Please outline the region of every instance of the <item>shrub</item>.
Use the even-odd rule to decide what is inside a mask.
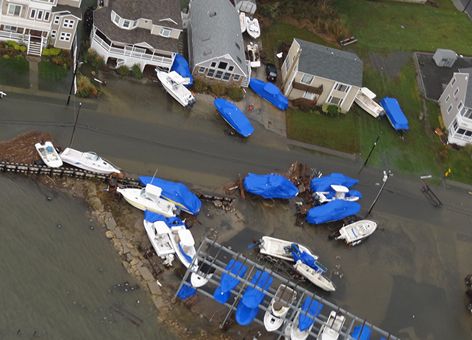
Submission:
[[[123,65],[124,66],[121,66],[116,70],[119,75],[123,77],[128,75],[130,74],[130,70],[127,66]]]
[[[56,56],[60,54],[61,53],[61,49],[52,47],[51,48],[47,48],[43,49],[42,54],[44,56]]]
[[[244,97],[244,93],[241,87],[230,87],[226,89],[226,93],[229,98],[234,101],[241,101]]]
[[[203,80],[199,78],[195,78],[194,81],[193,87],[192,88],[195,92],[200,93],[204,93],[208,91],[208,86]]]
[[[27,46],[21,45],[19,44],[14,41],[7,41],[6,40],[5,45],[17,51],[21,52],[25,52],[27,48],[25,47]]]
[[[96,51],[91,48],[89,48],[85,54],[84,57],[84,61],[92,67],[93,69],[98,70],[102,69],[105,66],[105,62],[103,58],[99,55],[98,55]]]
[[[3,55],[3,59],[10,59],[10,56],[8,54],[4,54],[6,55]]]
[[[334,105],[329,105],[327,109],[327,112],[329,116],[333,116],[333,117],[338,115],[339,113],[340,112],[338,107]]]
[[[141,70],[139,65],[138,64],[134,64],[131,69],[131,74],[134,78],[138,79],[142,79],[143,78],[143,74]]]
[[[98,89],[92,83],[89,78],[86,77],[82,75],[78,75],[77,88],[77,96],[85,98],[92,97],[96,97],[98,94]]]
[[[226,94],[226,89],[223,85],[216,83],[212,84],[211,83],[210,88],[211,92],[218,97],[222,96]]]

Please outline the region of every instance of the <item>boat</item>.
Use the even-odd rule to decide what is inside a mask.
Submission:
[[[49,167],[54,168],[58,168],[62,166],[63,162],[58,153],[51,142],[47,140],[44,144],[38,143],[35,144],[35,147],[41,158],[44,163]]]
[[[66,148],[60,155],[63,162],[85,170],[101,174],[105,174],[120,173],[119,169],[93,152],[81,152],[77,150],[70,148]]]
[[[247,288],[243,294],[242,298],[238,305],[236,312],[236,322],[242,326],[246,326],[253,322],[259,311],[259,306],[265,298],[265,291],[269,290],[273,280],[272,276],[268,273],[264,271],[257,270],[251,281],[251,285]],[[260,288],[261,290],[257,289],[256,287]]]
[[[133,206],[141,210],[148,210],[164,216],[169,217],[175,216],[176,208],[174,204],[161,198],[160,198],[162,190],[161,188],[151,184],[147,184],[144,188],[117,188],[117,192],[121,194],[126,201]]]
[[[297,295],[296,291],[286,285],[281,284],[278,288],[264,315],[264,325],[267,331],[271,332],[275,331],[281,327],[284,321],[285,317],[290,309],[290,305],[295,301]]]
[[[189,90],[185,86],[185,84],[188,84],[188,80],[184,78],[175,71],[172,71],[168,73],[156,69],[157,76],[160,81],[167,92],[184,107],[192,107],[196,102],[195,98]]]
[[[372,328],[369,326],[364,324],[362,325],[356,325],[353,329],[350,335],[350,339],[353,340],[368,340],[371,338],[372,332]]]
[[[377,228],[377,223],[373,221],[369,220],[361,220],[342,227],[339,231],[339,235],[335,240],[343,240],[349,245],[354,246],[360,243],[375,232]]]
[[[368,113],[375,118],[385,115],[385,111],[382,106],[377,103],[374,99],[377,95],[364,86],[358,92],[355,98],[356,104],[360,106],[364,110]]]
[[[310,183],[310,187],[313,192],[323,192],[331,190],[331,185],[339,185],[344,186],[350,189],[359,182],[357,179],[351,178],[341,173],[331,173],[331,174],[318,177],[312,179]]]
[[[250,42],[247,46],[247,52],[246,54],[251,68],[257,68],[261,66],[261,63],[258,44],[256,44],[252,42]]]
[[[245,274],[247,270],[247,266],[240,262],[233,259],[231,259],[229,263],[226,265],[225,270],[221,278],[220,283],[213,295],[215,300],[220,303],[224,304],[229,300],[232,290],[236,288],[240,281],[237,277],[242,278]]]
[[[310,250],[304,246],[293,242],[288,241],[267,236],[263,236],[259,242],[259,248],[260,253],[266,255],[282,259],[287,261],[294,262],[291,250],[293,244],[296,244],[300,250],[312,256],[313,258],[318,259],[318,256],[312,254]]]
[[[355,190],[351,190],[343,185],[331,185],[331,190],[324,192],[315,192],[314,197],[320,204],[333,201],[334,200],[342,200],[354,202],[359,200],[362,196],[361,193]]]
[[[396,98],[385,97],[379,102],[384,109],[387,117],[391,125],[396,131],[403,132],[409,130],[409,123],[407,118],[403,112]]]
[[[345,317],[336,313],[335,311],[331,311],[326,323],[323,324],[317,336],[317,340],[338,340],[343,326],[345,321]]]
[[[290,199],[296,197],[299,192],[297,187],[287,178],[281,175],[272,173],[270,174],[259,174],[250,173],[243,179],[244,190],[252,194],[260,196],[266,199]]]
[[[254,128],[250,122],[241,110],[234,104],[224,99],[220,98],[216,98],[214,101],[214,105],[222,118],[240,135],[246,138],[250,136],[254,132]]]
[[[244,12],[240,12],[239,14],[239,18],[241,30],[241,33],[243,33],[245,32],[247,27],[246,14]]]
[[[145,218],[143,224],[150,242],[156,253],[160,258],[165,260],[165,265],[172,265],[174,258],[175,251],[172,240],[171,231],[165,222],[161,221],[157,221],[153,223],[148,221]]]
[[[324,270],[318,269],[313,268],[309,266],[301,261],[297,261],[294,267],[296,271],[306,278],[315,285],[320,288],[326,291],[330,292],[335,291],[335,287],[332,281],[327,278],[323,276]]]
[[[306,217],[306,221],[311,224],[319,224],[331,222],[338,221],[351,216],[358,214],[361,209],[360,203],[341,200],[333,200],[333,201],[326,203],[322,205],[313,207],[308,212]]]
[[[250,81],[249,86],[254,92],[267,101],[276,107],[281,110],[287,110],[288,106],[288,98],[283,95],[281,91],[277,86],[270,82],[265,82],[259,79],[252,78]]]
[[[178,73],[184,80],[185,81],[181,84],[183,85],[187,87],[187,88],[192,86],[194,81],[188,62],[185,58],[185,57],[180,54],[176,54],[172,65],[170,71],[174,71]]]
[[[306,297],[303,302],[301,309],[298,311],[290,330],[290,336],[292,340],[305,340],[309,335],[312,329],[315,322],[316,317],[320,314],[323,307],[323,304],[316,300],[310,297]]]
[[[256,39],[260,37],[261,33],[259,22],[257,18],[251,18],[247,16],[246,17],[246,30],[249,35],[253,38]]]

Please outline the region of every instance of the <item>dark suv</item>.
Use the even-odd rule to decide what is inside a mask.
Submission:
[[[265,71],[266,69],[266,74],[267,80],[271,82],[275,82],[277,78],[277,69],[275,65],[270,63],[269,62],[266,66]]]

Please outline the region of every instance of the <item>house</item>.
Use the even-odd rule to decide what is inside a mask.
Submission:
[[[232,0],[236,9],[241,12],[244,12],[249,15],[254,15],[257,9],[257,7],[256,0]]]
[[[335,49],[298,39],[294,39],[283,63],[281,72],[282,78],[282,88],[286,96],[292,100],[302,98],[309,101],[314,102],[318,105],[328,104],[338,106],[341,112],[345,112],[349,111],[359,90],[362,85],[363,63],[356,54]]]
[[[244,44],[241,31],[238,13],[229,0],[191,0],[189,7],[190,19],[188,27],[188,36],[189,56],[190,66],[194,77],[211,81],[215,81],[227,84],[232,84],[247,87],[249,83],[251,69],[245,58]]]
[[[91,32],[91,48],[104,58],[105,62],[112,62],[117,67],[124,65],[129,67],[138,64],[142,72],[146,66],[165,70],[169,70],[172,65],[175,56],[179,51],[179,39],[182,32],[182,22],[180,10],[180,2],[173,0],[142,0],[138,1],[118,0],[100,0],[100,7],[93,13],[93,24]]]
[[[0,40],[12,40],[27,46],[27,54],[30,55],[40,56],[44,47],[51,45],[57,48],[68,50],[72,48],[78,24],[82,17],[80,8],[81,0],[0,0]]]
[[[471,79],[472,73],[472,68],[460,69],[454,73],[451,79],[444,90],[438,101],[440,106],[441,113],[444,124],[448,132],[448,142],[454,144],[463,146],[472,143],[472,83]]]
[[[433,55],[433,59],[435,63],[438,67],[452,67],[456,61],[458,57],[457,53],[452,50],[446,49],[437,49]]]

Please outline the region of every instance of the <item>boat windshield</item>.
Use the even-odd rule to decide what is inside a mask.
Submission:
[[[92,152],[87,152],[86,154],[85,152],[85,156],[88,160],[89,159],[93,161],[98,161],[100,158],[96,153]]]

